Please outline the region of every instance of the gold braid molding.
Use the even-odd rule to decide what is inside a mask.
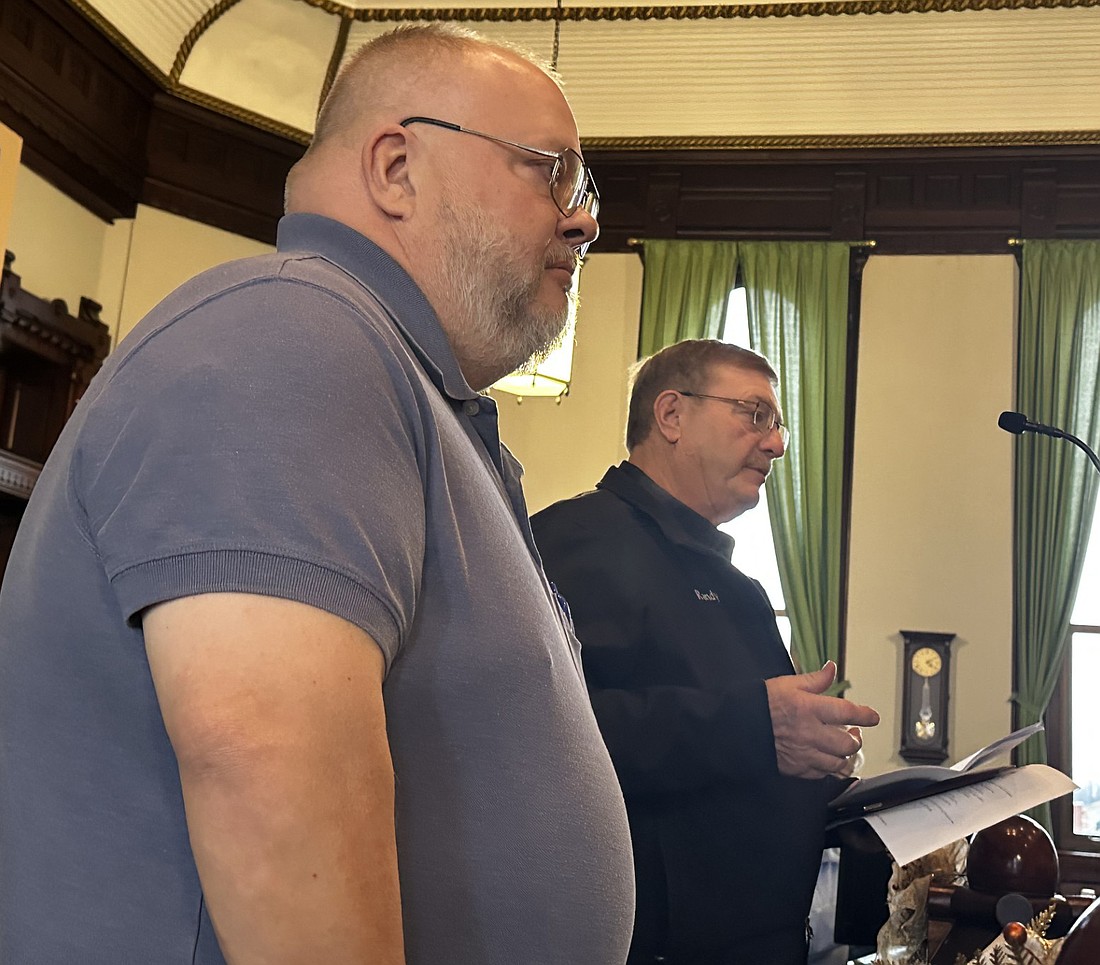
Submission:
[[[176,55],[169,77],[170,83],[176,84],[181,76],[187,60],[195,44],[209,27],[241,0],[219,0],[213,7],[207,10],[191,28],[181,43]]]
[[[109,21],[101,15],[97,9],[85,0],[68,0],[68,2],[96,27],[115,46],[124,52],[140,68],[163,87],[167,86],[167,76],[139,49],[133,44]]]
[[[973,10],[1006,10],[1091,7],[1100,6],[1100,0],[834,0],[813,0],[806,2],[686,5],[614,6],[567,6],[559,11],[556,7],[408,8],[350,8],[335,0],[299,0],[326,12],[362,22],[405,22],[428,21],[483,22],[681,20],[838,16],[861,14],[951,12]]]
[[[336,41],[333,48],[322,84],[318,102],[318,115],[338,74],[341,61],[346,53],[348,37],[350,33],[351,21],[346,18],[341,18]]]
[[[1069,130],[1065,131],[1009,131],[811,135],[680,136],[596,137],[581,139],[585,151],[621,151],[644,152],[670,151],[797,150],[858,150],[910,148],[981,148],[1060,146],[1100,146],[1100,130]]]
[[[1069,146],[1092,147],[1100,146],[1100,130],[1063,130],[1059,131],[993,131],[909,133],[801,135],[793,134],[760,135],[597,137],[582,138],[582,148],[587,152],[627,151],[636,153],[686,151],[834,150],[914,149],[927,148],[1024,148]],[[303,145],[309,144],[311,134],[200,92],[176,84],[170,91],[180,98]]]
[[[807,2],[647,6],[472,8],[351,8],[335,0],[298,0],[347,21],[388,23],[425,21],[486,22],[684,20],[782,17],[812,17],[866,14],[954,12],[972,10],[1001,10],[1099,7],[1100,0],[833,0],[814,0]],[[158,67],[87,0],[68,0],[72,5],[150,76],[167,89],[171,86],[168,76]],[[209,25],[240,0],[221,0],[191,28],[182,44],[172,69],[172,78],[177,81],[194,44]]]
[[[312,134],[223,100],[207,93],[175,83],[166,85],[165,91],[183,100],[264,131],[303,145],[308,145]]]
[[[647,152],[670,151],[874,149],[878,148],[1100,146],[1100,131],[1070,130],[1058,131],[962,132],[870,134],[796,135],[593,137],[582,140],[586,150]],[[656,18],[680,10],[682,17],[703,17],[708,10],[729,11],[728,16],[819,15],[823,13],[926,12],[941,10],[1083,7],[1100,6],[1100,0],[839,0],[835,3],[766,4],[720,7],[683,7],[563,8],[565,19],[596,19],[593,14],[609,10],[619,19],[642,18],[647,12]],[[307,145],[312,134],[185,86],[170,79],[86,0],[68,1],[169,94],[296,143]],[[538,9],[524,8],[481,10],[365,10],[349,8],[332,0],[300,0],[344,18],[380,20],[416,19],[420,15],[437,20],[448,14],[456,19],[553,19],[556,8]]]

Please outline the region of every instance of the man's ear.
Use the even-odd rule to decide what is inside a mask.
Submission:
[[[661,392],[656,398],[653,405],[654,421],[655,428],[669,444],[674,444],[679,441],[681,434],[681,419],[684,403],[683,397],[676,391],[669,389]]]
[[[393,218],[404,219],[412,213],[415,201],[415,191],[410,173],[409,154],[409,137],[404,127],[394,124],[377,131],[363,145],[360,156],[361,174],[367,192],[381,211]]]

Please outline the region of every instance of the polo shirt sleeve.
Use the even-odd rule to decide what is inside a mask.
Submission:
[[[164,600],[209,592],[248,592],[291,599],[327,610],[361,627],[381,646],[389,667],[411,623],[424,553],[424,505],[422,479],[424,390],[403,342],[381,319],[316,286],[271,275],[186,300],[190,306],[133,333],[120,348],[123,358],[80,404],[85,407],[72,488],[125,620],[137,622],[143,609]]]

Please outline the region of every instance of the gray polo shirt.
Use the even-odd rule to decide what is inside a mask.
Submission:
[[[182,286],[151,312],[110,358],[71,418],[34,492],[0,594],[0,961],[8,965],[222,964],[188,844],[176,765],[151,684],[140,623],[141,611],[159,601],[203,592],[244,591],[296,599],[340,615],[370,633],[386,655],[384,698],[397,787],[396,821],[407,954],[409,965],[619,965],[625,958],[634,906],[630,850],[622,798],[585,694],[577,647],[534,552],[515,461],[498,441],[495,404],[469,389],[428,302],[398,265],[361,235],[319,216],[293,215],[281,222],[278,253],[220,267]]]

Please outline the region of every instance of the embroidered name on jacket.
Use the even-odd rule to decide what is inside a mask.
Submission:
[[[695,589],[694,591],[698,600],[702,601],[719,602],[719,598],[716,592],[712,590],[705,592],[700,591],[699,589]]]

